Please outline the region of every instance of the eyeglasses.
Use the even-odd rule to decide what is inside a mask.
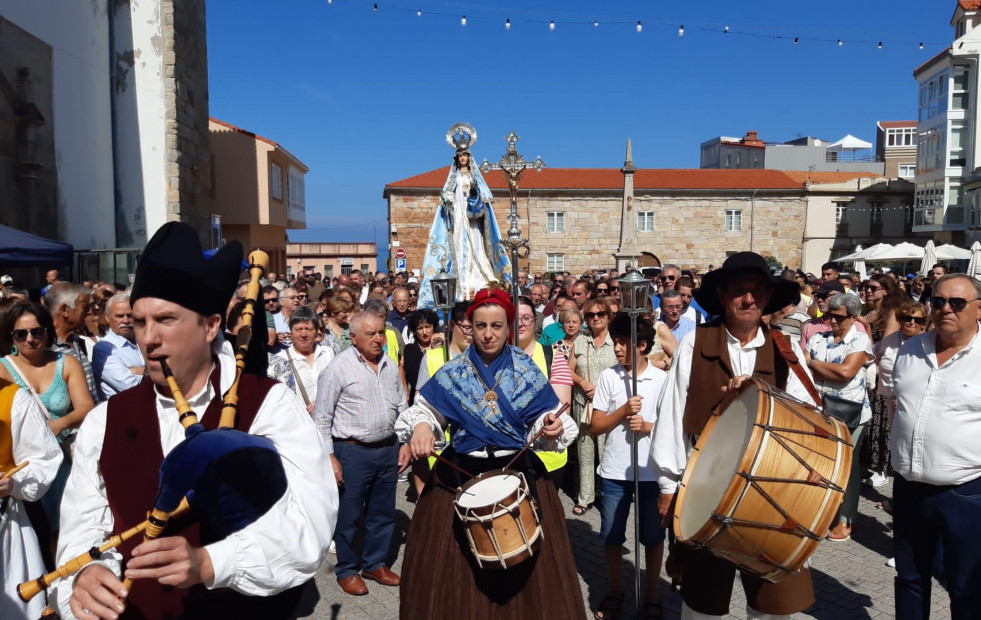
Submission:
[[[264,302],[265,304],[274,303],[279,303],[279,298],[277,297],[278,298],[273,298],[265,299]]]
[[[584,316],[586,320],[591,320],[595,318],[602,318],[607,316],[607,312],[585,312]]]
[[[303,299],[305,300],[309,299],[309,296],[306,294],[298,294],[296,297],[299,299]]]
[[[948,303],[954,312],[959,312],[964,310],[968,304],[977,300],[969,300],[962,298],[946,298],[938,296],[930,297],[930,304],[933,311],[941,311]]]
[[[294,295],[295,296],[282,296],[281,299],[292,300],[296,299],[298,297]]]
[[[525,325],[529,325],[535,323],[535,317],[529,315],[519,316],[519,323]]]
[[[866,291],[869,292],[875,292],[880,290],[884,290],[884,287],[880,286],[875,286],[867,285],[866,287]]]
[[[669,280],[673,281],[677,279],[677,276],[671,275],[666,275],[662,276],[662,279]]]
[[[597,288],[595,289],[596,293],[606,293],[610,290],[607,288]]]
[[[826,300],[829,296],[829,294],[823,293],[821,294],[815,294],[814,297],[819,300]]]
[[[455,323],[455,326],[460,329],[463,334],[469,334],[473,332],[473,325],[469,324],[465,325],[460,323]]]
[[[29,329],[16,329],[11,332],[14,342],[25,342],[29,334],[34,340],[41,340],[46,333],[46,329],[43,327],[37,327]]]
[[[838,314],[832,313],[828,313],[827,316],[829,321],[834,322],[840,322],[849,319],[853,318],[853,316],[845,314],[845,315]]]
[[[916,317],[909,315],[898,315],[897,319],[900,323],[904,323],[912,321],[921,326],[925,325],[927,321],[927,317]]]

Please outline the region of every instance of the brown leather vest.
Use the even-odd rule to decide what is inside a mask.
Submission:
[[[105,438],[99,464],[104,479],[108,502],[114,518],[114,535],[143,522],[153,505],[158,486],[159,470],[164,457],[157,414],[154,386],[151,381],[144,381],[137,386],[113,396],[108,402]],[[294,607],[299,596],[299,587],[271,597],[251,597],[226,589],[209,590],[200,584],[189,589],[168,587],[149,580],[135,581],[121,619],[166,620],[181,618],[286,618]],[[273,380],[244,373],[240,380],[236,429],[248,432],[270,388],[277,383]],[[215,541],[202,541],[200,528],[191,515],[172,521],[165,530],[164,536],[181,534],[193,546],[198,547]],[[208,431],[218,427],[222,402],[219,363],[209,378],[216,393],[200,422]],[[144,541],[138,536],[118,547],[126,561],[131,557],[133,549]]]
[[[726,330],[720,319],[697,327],[695,339],[687,400],[683,421],[684,433],[697,435],[702,432],[714,409],[722,400],[724,396],[722,389],[734,375],[728,351]],[[764,344],[758,349],[752,377],[784,390],[787,384],[789,369],[786,362],[776,349],[772,340],[772,332],[762,323],[760,327],[764,336]],[[784,336],[776,332],[777,337]]]

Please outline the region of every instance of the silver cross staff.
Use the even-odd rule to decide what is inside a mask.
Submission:
[[[510,211],[508,217],[510,225],[507,238],[502,243],[511,250],[512,281],[512,290],[513,302],[516,310],[513,328],[514,344],[518,345],[518,332],[519,328],[517,311],[520,292],[518,281],[518,258],[526,258],[529,254],[528,240],[521,237],[517,207],[517,194],[521,174],[528,168],[533,168],[539,173],[546,165],[539,155],[534,162],[527,162],[517,151],[515,145],[520,138],[512,129],[504,139],[508,144],[507,150],[499,162],[492,164],[485,158],[480,167],[481,171],[485,174],[491,170],[501,170],[505,175],[508,182],[510,201]]]

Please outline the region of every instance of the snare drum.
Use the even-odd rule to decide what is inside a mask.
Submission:
[[[679,491],[673,527],[677,540],[703,548],[749,572],[772,582],[801,569],[826,534],[842,500],[849,478],[852,455],[851,435],[843,423],[760,381],[746,383],[738,394],[713,413],[695,447],[685,471]]]
[[[455,500],[455,511],[463,526],[473,555],[479,567],[491,569],[505,569],[516,565],[535,554],[543,537],[539,516],[533,499],[530,495],[527,481],[522,473],[502,470],[492,470],[470,480],[458,490]]]

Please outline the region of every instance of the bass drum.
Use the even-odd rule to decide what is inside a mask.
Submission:
[[[706,549],[744,570],[772,582],[801,569],[825,536],[840,505],[849,478],[852,455],[851,435],[843,423],[764,383],[756,380],[747,382],[739,392],[718,406],[699,438],[684,473],[672,526],[678,541]]]

